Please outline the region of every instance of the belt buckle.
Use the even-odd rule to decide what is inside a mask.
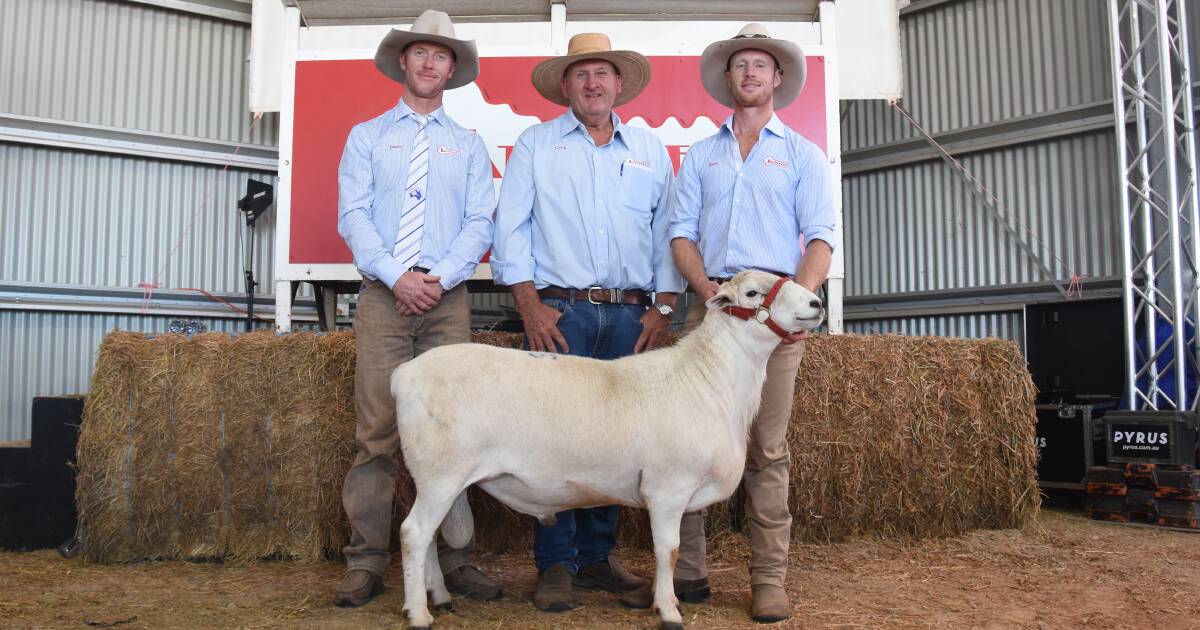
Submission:
[[[593,291],[604,291],[603,287],[596,286],[588,287],[587,294],[589,303],[596,305],[602,304],[606,302],[600,302],[593,298]],[[609,295],[609,302],[606,303],[615,304],[620,302],[619,295],[621,290],[615,289],[608,289]]]

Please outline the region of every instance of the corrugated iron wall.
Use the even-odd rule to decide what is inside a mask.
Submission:
[[[241,293],[245,241],[236,202],[250,177],[275,184],[274,173],[172,160],[149,159],[106,151],[101,140],[87,150],[0,142],[0,284],[35,287],[50,301],[97,288],[138,292],[138,283],[155,281],[163,288],[197,288],[217,294]],[[269,113],[248,134],[252,119],[247,107],[246,84],[249,24],[205,15],[201,5],[175,10],[123,0],[0,0],[0,116],[33,118],[65,124],[85,135],[98,125],[120,132],[137,131],[144,140],[216,142],[230,152],[237,145],[277,145],[277,116]],[[33,396],[86,392],[100,339],[113,328],[164,333],[174,317],[88,312],[93,306],[67,306],[56,310],[24,310],[10,298],[0,314],[0,440],[29,438],[30,403]],[[272,292],[274,212],[260,218],[254,265],[264,293]],[[210,331],[242,331],[242,320],[197,316]]]
[[[1083,291],[1093,291],[1120,274],[1120,213],[1112,115],[1107,1],[954,0],[941,3],[916,2],[901,16],[906,88],[901,104],[930,132],[952,144],[959,160],[1007,206],[1004,221],[1024,238],[1064,286],[1073,273],[1089,276]],[[1014,331],[1020,320],[988,314],[962,315],[961,303],[946,304],[965,289],[981,305],[991,297],[1008,308],[1047,297],[1048,278],[977,198],[970,195],[963,179],[938,158],[914,154],[927,148],[918,133],[886,103],[862,101],[843,105],[844,168],[849,172],[843,179],[848,330],[1021,338]],[[1194,74],[1200,63],[1200,0],[1188,0]],[[914,316],[897,319],[869,319],[873,310],[895,310],[899,306]]]
[[[225,141],[277,145],[277,114],[268,114],[249,137],[244,136],[251,120],[247,105],[249,25],[124,0],[5,0],[0,3],[0,101],[0,112]]]
[[[883,302],[889,294],[1005,285],[1046,280],[1037,266],[978,200],[970,194],[962,178],[938,159],[845,177],[843,181],[848,296],[877,296]],[[1119,274],[1119,222],[1114,137],[1107,131],[969,154],[960,161],[995,193],[1012,211],[1007,221],[1061,278],[1076,272],[1094,278]]]
[[[1007,312],[945,315],[919,317],[904,317],[881,319],[848,321],[845,328],[849,334],[896,334],[922,336],[938,336],[968,338],[978,338],[991,337],[1012,340],[1023,346],[1024,342],[1024,326],[1022,312]]]
[[[12,144],[0,144],[0,237],[0,280],[37,283],[135,288],[141,282],[156,282],[164,288],[198,287],[213,292],[241,293],[245,238],[243,217],[236,207],[236,200],[243,195],[248,177],[274,184],[275,175],[203,165]],[[272,277],[274,211],[260,218],[255,253],[255,272],[260,279]]]
[[[1066,107],[1109,100],[1111,93],[1107,0],[1055,0],[1048,2],[1021,0],[958,0],[905,16],[901,22],[905,76],[904,106],[933,134],[1022,117]],[[855,102],[843,126],[843,150],[847,151],[918,137],[908,124],[883,101]]]

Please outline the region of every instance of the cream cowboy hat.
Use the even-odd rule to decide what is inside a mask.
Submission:
[[[532,72],[531,79],[533,85],[544,98],[559,105],[569,106],[569,101],[562,93],[561,81],[567,68],[575,62],[592,59],[607,61],[615,66],[622,79],[622,92],[615,98],[614,106],[619,106],[632,100],[646,87],[651,77],[651,67],[645,56],[633,51],[621,50],[613,51],[608,36],[600,33],[580,33],[570,39],[566,56],[548,59],[538,64]]]
[[[456,57],[456,69],[445,85],[445,90],[461,87],[470,83],[478,76],[479,70],[478,52],[474,40],[456,40],[453,23],[446,13],[434,10],[425,10],[416,20],[409,31],[393,29],[384,37],[377,50],[375,61],[377,68],[386,76],[402,84],[405,82],[404,72],[400,64],[400,56],[405,47],[416,42],[431,42],[445,46],[453,51]]]
[[[772,38],[764,25],[751,23],[743,27],[735,37],[710,44],[703,52],[701,58],[701,79],[706,90],[715,100],[728,107],[734,107],[733,97],[726,83],[725,74],[728,62],[732,55],[741,50],[750,49],[762,50],[774,56],[782,73],[780,85],[775,89],[773,107],[778,110],[791,103],[800,94],[806,79],[806,61],[804,53],[798,45],[788,40]]]

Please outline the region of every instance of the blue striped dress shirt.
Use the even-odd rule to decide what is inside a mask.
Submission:
[[[392,254],[403,209],[411,149],[418,127],[411,115],[414,111],[401,100],[394,108],[373,119],[358,124],[350,131],[341,160],[338,175],[339,197],[338,230],[352,252],[356,266],[365,277],[379,280],[391,288],[406,270]],[[429,141],[428,187],[420,254],[415,265],[430,269],[430,274],[438,276],[444,289],[451,289],[471,276],[480,259],[491,245],[495,196],[491,162],[482,139],[473,131],[461,127],[439,108],[431,113],[425,130]]]
[[[817,238],[835,247],[835,211],[830,170],[825,155],[818,147],[783,124],[774,114],[744,162],[732,128],[732,117],[727,118],[717,133],[689,147],[678,175],[670,238],[686,238],[698,244],[708,277],[728,277],[747,269],[758,269],[794,275],[801,257],[801,238],[806,246]]]
[[[670,256],[668,235],[670,199],[673,193],[672,165],[662,141],[648,131],[626,126],[613,114],[614,133],[611,142],[598,148],[582,123],[569,110],[558,118],[532,127],[521,134],[507,164],[496,214],[496,240],[491,261],[495,281],[506,286],[532,280],[538,289],[551,285],[569,288],[601,287],[678,293],[685,285]]]

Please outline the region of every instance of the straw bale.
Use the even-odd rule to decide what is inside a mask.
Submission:
[[[76,489],[78,523],[84,557],[93,561],[105,561],[130,557],[134,537],[127,509],[129,498],[126,489],[129,455],[129,436],[132,413],[132,385],[133,353],[143,340],[142,336],[131,333],[115,332],[107,335],[98,355],[90,394],[85,401],[85,421],[77,446],[78,471]]]
[[[827,541],[866,533],[901,538],[951,535],[972,529],[1021,526],[1036,510],[1033,387],[1018,348],[1012,342],[924,337],[842,335],[837,337],[817,336],[809,340],[797,383],[789,442],[792,457],[790,499],[795,536],[805,540]]]
[[[223,398],[227,403],[224,408],[224,434],[220,452],[220,464],[225,483],[224,512],[220,542],[221,555],[241,559],[252,559],[271,556],[280,552],[276,529],[277,508],[271,457],[270,430],[273,418],[270,388],[264,386],[269,374],[265,373],[263,359],[275,339],[272,332],[255,332],[234,337],[225,347],[228,358],[227,369],[220,384]]]
[[[352,333],[274,335],[266,331],[234,337],[217,334],[152,339],[114,331],[101,347],[80,439],[78,501],[84,556],[98,562],[160,557],[219,558],[235,562],[275,556],[313,562],[337,553],[349,537],[341,503],[341,485],[354,454],[354,337]],[[1003,341],[847,335],[810,339],[798,379],[789,440],[792,456],[790,502],[796,539],[823,541],[870,534],[898,539],[951,535],[975,528],[1020,527],[1036,512],[1033,388],[1016,344]],[[504,551],[528,549],[532,541],[532,518],[513,512],[476,488],[468,493],[476,518],[477,548]],[[710,538],[720,541],[744,525],[740,494],[706,511]],[[645,512],[622,508],[621,544],[649,546],[649,527]],[[396,527],[413,501],[412,481],[400,462],[394,511]],[[519,348],[520,333],[473,334],[473,342]]]
[[[154,557],[173,546],[177,502],[175,477],[174,382],[177,372],[175,366],[177,353],[185,338],[179,335],[166,335],[132,345],[130,355],[132,362],[129,374],[133,385],[129,436],[130,451],[129,472],[129,508],[135,527],[132,553],[139,556]]]
[[[220,542],[224,524],[228,479],[222,464],[226,413],[232,402],[224,397],[223,384],[230,367],[229,336],[218,333],[203,333],[195,336],[180,347],[177,360],[175,425],[177,450],[176,459],[176,489],[179,499],[177,544],[172,555],[185,558],[220,557]]]

